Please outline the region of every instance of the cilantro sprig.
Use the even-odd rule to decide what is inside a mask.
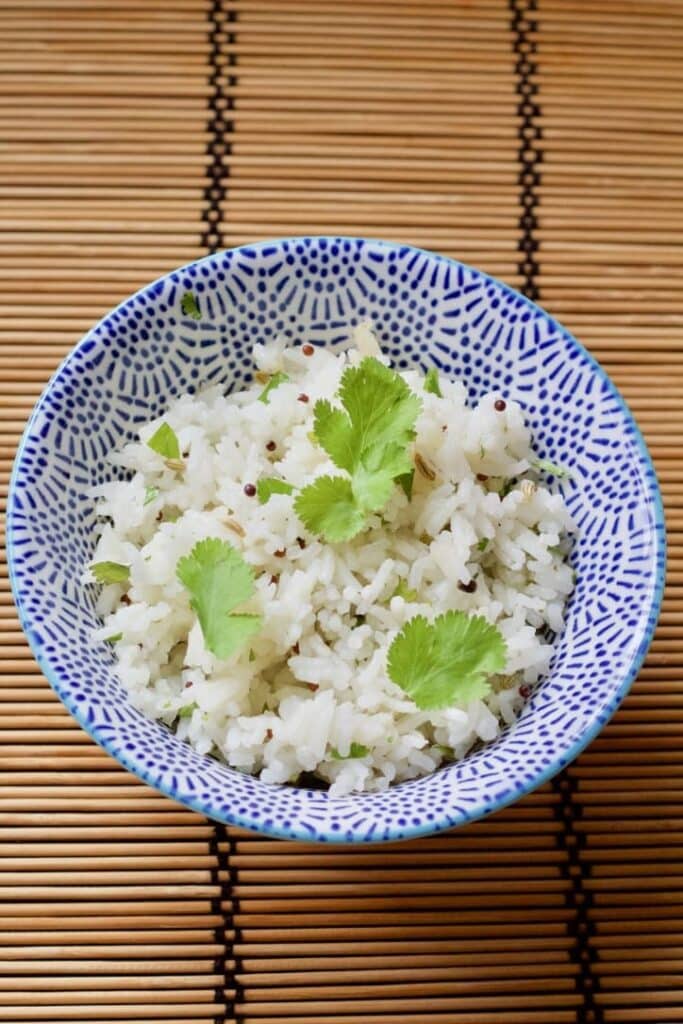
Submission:
[[[387,666],[389,678],[405,692],[421,710],[435,710],[485,697],[490,691],[488,677],[504,669],[507,656],[505,641],[498,629],[481,616],[472,616],[460,611],[450,611],[439,616],[431,623],[422,616],[416,616],[408,621],[389,647]]]
[[[129,583],[130,571],[129,566],[111,561],[103,561],[96,563],[91,563],[90,569],[97,582],[101,584],[124,583]]]
[[[185,705],[178,710],[177,715],[179,719],[191,718],[194,710],[198,709],[198,705],[196,702],[190,703],[192,704]]]
[[[271,392],[281,385],[283,383],[289,381],[289,376],[285,372],[277,371],[271,377],[258,397],[258,400],[264,404],[269,404],[270,396]]]
[[[532,459],[531,466],[538,471],[552,476],[559,480],[571,478],[571,473],[567,468],[554,463],[550,460],[546,459]]]
[[[409,587],[405,579],[400,579],[396,587],[392,596],[400,596],[407,602],[416,602],[418,599],[418,592],[414,589]]]
[[[179,441],[177,436],[169,424],[164,421],[153,435],[147,440],[147,446],[152,450],[167,460],[177,461],[181,459],[181,454]]]
[[[320,534],[329,542],[339,542],[351,539],[362,530],[366,517],[365,511],[356,503],[350,481],[340,476],[325,475],[317,479],[301,491],[295,500],[295,510],[306,526],[314,533]]]
[[[327,400],[319,400],[314,407],[314,437],[336,466],[349,475],[324,475],[303,489],[296,498],[295,510],[307,527],[332,542],[349,540],[362,530],[368,514],[379,511],[389,499],[397,481],[411,473],[413,467],[408,448],[415,435],[415,424],[422,404],[399,375],[374,358],[369,357],[343,373],[338,394],[343,409],[333,405]]]
[[[190,291],[186,291],[181,298],[181,308],[183,313],[189,316],[196,321],[200,321],[202,316],[195,295]]]
[[[274,477],[263,477],[257,481],[257,494],[259,503],[262,505],[267,503],[273,494],[278,494],[291,495],[294,489],[293,486],[284,480]]]
[[[218,538],[210,538],[197,542],[189,555],[179,559],[176,570],[177,577],[190,595],[190,605],[197,615],[207,649],[221,659],[226,659],[242,647],[246,641],[260,629],[262,622],[261,615],[234,612],[235,608],[249,599],[254,592],[254,579],[252,570],[234,547]]]
[[[330,756],[332,760],[336,760],[338,761],[365,757],[370,753],[370,749],[365,745],[355,742],[351,742],[349,749],[349,753],[347,755],[343,755],[335,748],[330,748]]]
[[[439,397],[443,397],[439,384],[438,371],[432,367],[426,373],[424,381],[424,390],[429,393],[435,394]]]

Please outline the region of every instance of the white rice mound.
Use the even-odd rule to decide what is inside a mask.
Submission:
[[[163,721],[194,748],[273,784],[293,783],[310,771],[329,783],[331,796],[385,789],[390,784],[430,773],[444,761],[461,759],[477,742],[493,740],[519,713],[527,690],[547,669],[553,646],[547,631],[561,632],[565,602],[573,587],[573,573],[566,561],[569,534],[574,528],[561,495],[550,490],[530,467],[535,457],[520,406],[508,399],[504,411],[494,409],[495,392],[468,408],[465,384],[439,377],[443,398],[425,391],[422,373],[412,370],[400,374],[422,401],[414,448],[424,466],[416,471],[412,501],[399,486],[381,514],[368,517],[368,528],[349,542],[331,545],[309,534],[293,510],[294,496],[276,494],[263,506],[243,488],[265,476],[281,476],[298,490],[322,474],[340,474],[311,436],[315,400],[334,397],[345,367],[359,362],[368,346],[367,332],[356,329],[358,346],[341,353],[316,347],[313,356],[278,342],[254,348],[260,378],[282,369],[290,379],[271,391],[268,405],[258,400],[263,382],[226,397],[218,387],[178,399],[163,416],[140,429],[140,439],[111,456],[112,463],[129,471],[130,479],[106,483],[93,491],[103,526],[93,559],[130,565],[130,583],[103,586],[97,604],[105,624],[94,634],[98,642],[115,635],[116,671],[133,704],[149,717]],[[485,616],[505,637],[509,659],[489,698],[436,711],[422,711],[386,674],[387,650],[400,628],[418,613],[431,619],[449,609]],[[255,570],[255,595],[238,610],[261,613],[264,625],[242,650],[223,662],[207,650],[187,593],[176,577],[176,563],[204,538],[218,538],[232,544]],[[177,434],[184,457],[184,472],[175,472],[145,443],[165,420]],[[401,582],[418,596],[409,601],[394,593]],[[145,505],[146,488],[158,488],[158,496]],[[511,478],[517,481],[504,497],[498,491]],[[474,593],[462,591],[471,580],[477,580]],[[351,745],[368,753],[351,757]]]

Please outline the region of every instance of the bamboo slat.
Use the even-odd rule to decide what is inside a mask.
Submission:
[[[396,238],[464,258],[520,288],[521,87],[535,87],[530,154],[541,176],[534,192],[535,282],[543,302],[603,361],[635,411],[657,461],[668,515],[670,558],[661,626],[630,699],[574,767],[563,791],[547,786],[517,805],[458,833],[379,848],[331,849],[281,843],[234,829],[216,835],[212,824],[155,794],[115,765],[64,713],[29,655],[12,608],[5,570],[0,582],[0,1020],[42,1022],[212,1022],[315,1024],[494,1024],[623,1024],[682,1020],[683,788],[683,498],[682,198],[683,10],[677,0],[511,0],[340,0],[34,0],[7,0],[0,43],[0,495],[4,499],[18,435],[48,375],[88,326],[125,295],[177,264],[203,255],[210,143],[220,143],[225,196],[214,210],[224,245],[284,234],[333,232]],[[226,134],[215,140],[210,123],[212,101],[226,108]],[[517,52],[532,45],[531,66],[524,72]]]
[[[649,8],[643,20],[624,4],[610,4],[602,15],[580,13],[560,0],[544,0],[537,33],[544,157],[539,224],[539,282],[542,298],[603,360],[622,386],[660,463],[665,493],[680,452],[680,431],[669,432],[666,421],[677,416],[681,385],[664,370],[664,350],[670,350],[677,365],[681,340],[671,344],[669,329],[681,331],[681,297],[667,292],[680,256],[679,236],[673,230],[670,246],[665,235],[681,215],[680,197],[668,201],[668,225],[659,216],[661,192],[641,185],[661,178],[667,189],[680,171],[681,135],[668,113],[670,100],[681,95],[676,48],[681,27],[669,26],[665,32],[675,49],[657,49],[665,40]],[[669,586],[657,641],[631,696],[601,738],[583,756],[573,770],[582,816],[578,825],[586,840],[583,862],[590,866],[591,917],[597,930],[592,941],[600,990],[592,998],[608,1022],[678,1019],[681,1014],[681,968],[661,971],[657,957],[666,956],[678,915],[681,881],[677,866],[681,850],[682,777],[675,753],[680,726],[680,592]],[[680,546],[680,491],[674,490],[667,500],[672,552]],[[647,76],[648,84],[638,98],[624,80],[627,66]],[[599,107],[603,140],[598,151],[592,125]],[[629,936],[638,935],[638,954],[649,966],[640,972]],[[625,129],[621,114],[627,112],[638,127]],[[666,691],[650,689],[658,679],[666,680]],[[608,41],[616,30],[618,47]],[[665,124],[664,134],[649,135]],[[598,167],[592,154],[603,153]]]
[[[0,250],[7,271],[5,319],[0,331],[0,378],[3,390],[0,466],[4,495],[13,448],[29,407],[50,372],[85,328],[127,293],[170,266],[199,255],[207,137],[206,4],[191,0],[169,15],[150,4],[143,19],[124,7],[77,5],[61,10],[52,35],[47,9],[3,6],[3,24],[9,29],[0,63],[0,107],[10,118],[3,126],[0,171],[5,202]],[[89,743],[63,712],[33,665],[12,613],[0,625],[3,707],[0,729],[0,1019],[10,1021],[213,1020],[231,994],[223,991],[223,943],[215,938],[223,919],[213,903],[221,890],[215,878],[210,825],[142,788]],[[121,25],[127,26],[122,47],[111,47],[111,20]],[[88,22],[91,48],[82,46],[83,20]],[[50,196],[60,200],[51,218]]]

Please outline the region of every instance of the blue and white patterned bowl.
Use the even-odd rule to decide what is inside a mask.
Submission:
[[[407,838],[461,825],[510,803],[559,771],[599,732],[625,695],[643,659],[655,625],[663,586],[665,545],[663,511],[655,475],[641,435],[616,388],[584,349],[546,313],[501,283],[449,259],[403,245],[347,238],[295,238],[234,249],[177,270],[136,294],[103,319],[75,348],[49,383],[30,420],[16,459],[9,502],[8,543],[11,577],[21,621],[38,663],[70,712],[101,746],[152,786],[209,817],[278,836],[312,840],[360,842]],[[567,501],[581,532],[573,557],[578,582],[549,676],[535,692],[517,722],[494,743],[425,778],[399,785],[387,792],[330,800],[325,792],[270,786],[196,753],[164,727],[133,710],[114,674],[112,652],[89,639],[96,622],[94,593],[79,580],[94,547],[94,519],[88,488],[111,475],[104,458],[183,391],[216,382],[239,389],[250,379],[252,342],[278,334],[335,347],[347,338],[351,324],[370,318],[397,367],[434,367],[467,383],[472,399],[494,388],[522,403],[540,453],[570,468],[574,478],[564,486]],[[197,295],[202,317],[198,323],[180,313],[180,296],[189,288]]]

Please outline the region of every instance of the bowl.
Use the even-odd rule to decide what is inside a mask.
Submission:
[[[568,764],[604,726],[629,688],[651,640],[663,589],[665,542],[663,512],[657,482],[645,444],[624,401],[602,369],[576,340],[542,309],[486,274],[447,258],[404,245],[354,238],[308,237],[265,242],[219,253],[170,273],[122,303],[87,334],[54,374],[30,418],[15,461],[8,505],[8,550],[12,585],[22,625],[38,663],[63,703],[91,737],[128,769],[168,796],[212,818],[276,836],[319,841],[359,842],[405,839],[459,826],[501,808],[544,782]],[[134,436],[139,425],[162,413],[174,396],[210,383],[239,389],[251,378],[251,344],[277,334],[334,347],[345,343],[352,325],[367,318],[375,324],[384,347],[400,370],[416,364],[465,381],[473,399],[494,388],[522,404],[540,455],[571,468],[572,479],[561,486],[580,532],[572,557],[578,580],[548,676],[535,690],[517,722],[492,743],[426,777],[376,793],[330,799],[325,791],[271,786],[197,753],[166,728],[132,708],[115,676],[112,651],[90,639],[97,622],[94,591],[79,581],[94,548],[94,508],[87,489],[112,475],[104,456]],[[180,312],[183,291],[194,291],[202,313],[199,323]]]

